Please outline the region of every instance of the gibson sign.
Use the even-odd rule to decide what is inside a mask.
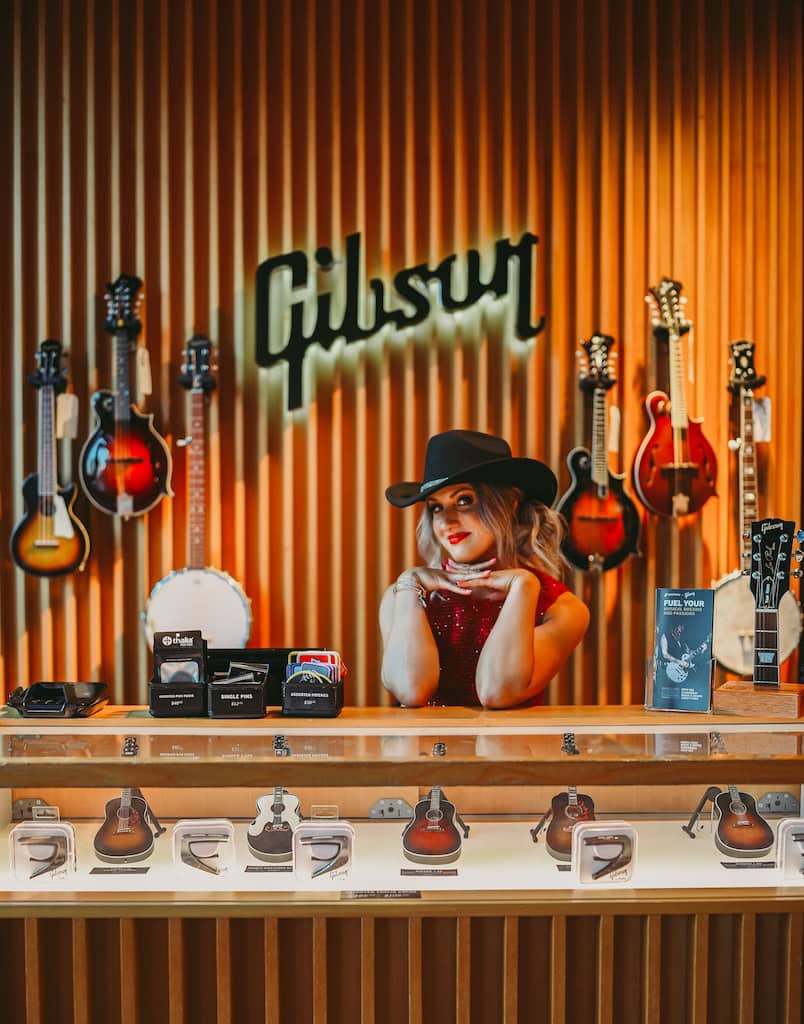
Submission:
[[[526,231],[515,245],[509,238],[496,241],[494,267],[489,280],[482,280],[479,252],[473,249],[466,253],[467,270],[465,295],[457,298],[453,293],[452,270],[457,255],[446,256],[433,270],[424,263],[402,269],[393,278],[393,289],[408,309],[387,306],[384,281],[374,277],[368,283],[374,298],[374,316],[372,326],[362,327],[358,320],[360,297],[359,275],[361,235],[355,232],[345,239],[345,301],[343,315],[339,323],[332,323],[332,292],[317,294],[316,322],[309,334],[304,331],[304,300],[290,303],[290,332],[284,347],[271,351],[271,278],[275,273],[290,270],[290,287],[297,289],[308,285],[309,266],[307,256],[298,250],[272,257],[258,266],[256,277],[256,359],[260,366],[269,367],[282,360],[287,361],[289,368],[288,409],[302,406],[302,363],[307,348],[315,342],[327,349],[341,336],[347,343],[371,337],[389,322],[399,328],[410,328],[424,321],[430,313],[431,297],[426,288],[427,282],[434,280],[440,283],[440,301],[445,311],[453,312],[473,306],[485,293],[499,297],[509,292],[509,260],[517,258],[517,300],[515,330],[520,340],[532,337],[544,330],[544,316],[535,325],[530,322],[531,294],[536,236]],[[335,262],[331,248],[324,246],[316,250],[314,257],[317,268],[330,272]]]

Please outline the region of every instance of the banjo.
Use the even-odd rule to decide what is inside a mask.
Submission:
[[[205,335],[194,335],[188,342],[179,383],[190,391],[191,409],[191,435],[180,442],[188,450],[188,567],[169,573],[154,586],[142,615],[143,627],[148,644],[152,649],[154,632],[199,628],[210,647],[243,648],[248,641],[251,625],[250,602],[239,583],[222,570],[206,567],[206,483],[205,416],[206,397],[214,389],[216,382],[210,370],[211,342]]]
[[[737,569],[714,583],[713,655],[724,668],[743,676],[752,677],[754,668],[755,601],[750,584],[750,578]],[[731,344],[732,376],[728,387],[739,400],[739,436],[728,445],[738,453],[740,535],[744,544],[751,536],[751,522],[759,519],[753,416],[753,391],[765,383],[765,376],[757,376],[754,366],[754,343],[747,341],[737,341]],[[778,609],[778,656],[780,662],[786,659],[797,646],[801,627],[799,605],[789,589],[782,597]],[[751,551],[743,551],[743,559],[747,561]]]

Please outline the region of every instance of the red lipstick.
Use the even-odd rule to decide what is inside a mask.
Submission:
[[[449,535],[447,539],[450,544],[455,545],[459,543],[467,537],[469,536],[469,532],[460,532]]]

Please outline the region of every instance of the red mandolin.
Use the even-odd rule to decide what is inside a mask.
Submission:
[[[589,340],[582,342],[580,388],[593,396],[593,423],[591,452],[583,447],[574,448],[566,458],[572,483],[560,499],[555,509],[567,519],[568,531],[561,548],[565,557],[580,570],[605,571],[616,567],[638,550],[639,517],[634,503],[624,490],[624,475],[611,472],[607,466],[606,445],[606,393],[616,381],[609,371],[609,351],[615,342],[612,337],[596,332]]]
[[[142,282],[138,278],[122,274],[107,287],[107,317],[103,328],[115,338],[115,391],[97,391],[93,397],[93,405],[96,416],[96,428],[83,447],[79,466],[81,483],[90,501],[101,511],[126,518],[143,514],[152,508],[166,495],[172,495],[170,484],[172,461],[166,443],[153,426],[153,415],[141,413],[130,401],[129,370],[128,366],[130,349],[142,326],[137,316]]]
[[[667,334],[670,366],[670,396],[661,391],[653,391],[646,398],[645,405],[650,427],[636,454],[633,469],[634,486],[639,498],[650,511],[663,516],[680,516],[697,512],[716,491],[717,461],[713,449],[703,434],[701,421],[688,417],[684,390],[681,336],[689,330],[690,324],[681,313],[680,282],[664,277],[658,286],[650,289],[656,313],[652,326],[656,335]]]

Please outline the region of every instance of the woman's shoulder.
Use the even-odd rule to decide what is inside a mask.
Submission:
[[[532,567],[528,567],[531,572],[535,575],[541,584],[541,592],[539,602],[540,609],[543,610],[553,604],[562,594],[570,592],[569,588],[560,580],[546,572]]]

